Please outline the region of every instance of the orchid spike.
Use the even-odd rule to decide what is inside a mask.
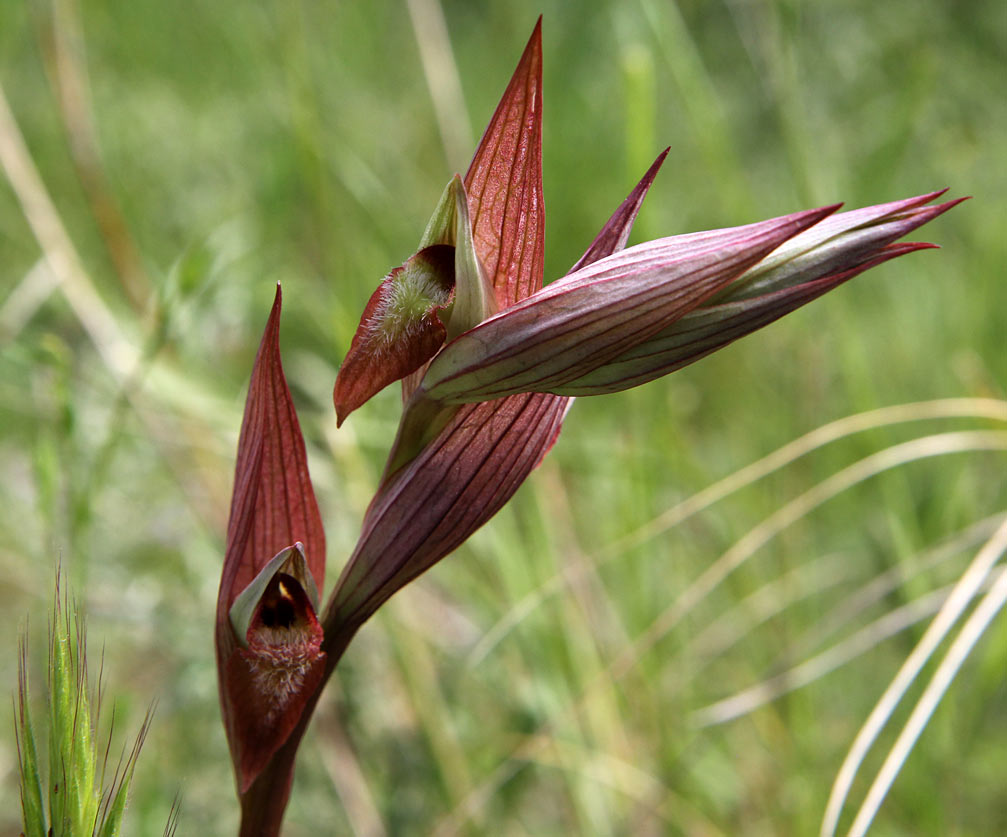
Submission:
[[[567,275],[543,288],[544,208],[542,193],[542,52],[539,20],[465,175],[449,182],[413,255],[386,276],[368,303],[333,390],[338,423],[386,385],[402,379],[404,411],[379,487],[366,512],[360,538],[319,620],[315,616],[324,565],[324,536],[308,477],[304,448],[278,356],[279,290],[253,372],[239,446],[225,566],[217,608],[217,654],[223,711],[242,797],[242,834],[278,834],[289,790],[296,751],[320,691],[357,629],[394,593],[460,545],[505,504],[555,443],[575,395],[612,392],[664,375],[766,324],[878,263],[930,245],[896,241],[957,203],[927,206],[939,193],[839,214],[837,204],[738,227],[667,238],[624,249],[637,213],[668,152],[664,150]]]
[[[217,605],[216,650],[222,710],[240,792],[243,796],[297,724],[307,701],[322,683],[326,655],[322,649],[323,632],[316,615],[325,566],[325,539],[317,503],[309,480],[304,443],[283,372],[278,345],[281,293],[278,285],[273,307],[253,368],[239,442],[225,559]]]
[[[839,203],[744,226],[659,239],[624,250],[632,223],[667,151],[663,152],[569,274],[542,288],[541,103],[541,31],[537,26],[464,180],[476,253],[493,286],[500,310],[464,331],[446,330],[444,344],[408,378],[403,417],[378,492],[367,512],[360,541],[338,583],[326,620],[361,622],[385,599],[461,543],[508,499],[556,439],[571,396],[616,392],[671,372],[782,316],[874,265],[930,244],[895,244],[896,240],[950,208],[956,201],[926,207],[939,193],[835,215]],[[343,388],[351,388],[355,365],[348,361],[339,372]]]

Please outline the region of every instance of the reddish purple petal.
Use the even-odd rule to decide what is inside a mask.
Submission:
[[[468,197],[475,246],[495,290],[499,309],[503,309],[541,288],[544,259],[544,208],[541,179],[542,86],[541,18],[539,19],[517,67],[476,151],[464,181]]]
[[[326,618],[326,624],[364,622],[385,599],[460,545],[502,507],[554,443],[571,399],[552,395],[524,394],[460,408],[447,427],[407,465],[385,481],[368,509],[359,543],[340,579]]]
[[[712,298],[656,334],[594,370],[563,385],[561,393],[571,395],[605,394],[636,386],[679,369],[798,308],[862,272],[896,256],[934,246],[929,244],[891,243],[959,204],[960,199],[933,206],[921,205],[941,192],[924,196],[834,215],[786,242],[769,257]],[[828,227],[828,234],[822,235],[822,226]]]
[[[247,713],[257,711],[234,701],[234,685],[229,676],[229,661],[238,651],[238,644],[229,620],[229,610],[236,597],[277,553],[299,541],[304,547],[308,568],[319,590],[323,585],[325,561],[325,539],[317,503],[309,479],[304,443],[281,364],[278,337],[282,294],[277,286],[276,297],[253,368],[238,447],[234,486],[223,572],[218,597],[216,621],[216,647],[222,709],[235,764],[243,764],[243,750],[253,743],[242,740],[240,730],[249,727]],[[276,750],[283,742],[283,735],[271,741],[254,741],[255,748]],[[251,778],[242,775],[243,787]]]
[[[756,266],[704,304],[732,301],[778,289],[783,285],[795,284],[819,276],[841,272],[869,258],[887,244],[906,235],[967,199],[962,198],[931,206],[921,205],[944,192],[937,192],[914,198],[834,214],[784,243]]]
[[[828,292],[863,272],[884,262],[913,251],[931,248],[935,245],[916,243],[901,243],[885,246],[874,257],[844,271],[812,280],[771,293],[741,301],[697,308],[676,322],[673,326],[604,366],[564,387],[569,394],[582,396],[612,393],[635,387],[671,373],[698,360],[767,325]]]
[[[746,226],[657,240],[625,250],[567,276],[467,332],[444,347],[431,364],[420,388],[432,399],[446,403],[467,403],[524,391],[553,391],[601,366],[665,328],[731,282],[788,239],[807,229],[835,210],[835,206],[793,214]]]
[[[282,367],[279,348],[279,325],[281,305],[281,292],[278,285],[274,303],[253,368],[238,446],[235,473],[235,484],[228,527],[226,554],[218,609],[225,613],[237,595],[278,552],[298,541],[303,542],[307,562],[319,590],[323,586],[325,561],[325,537],[317,504],[310,481],[303,438]]]
[[[656,159],[640,181],[608,221],[584,254],[567,274],[572,273],[596,261],[624,248],[628,240],[634,222],[645,198],[670,149],[666,148]]]

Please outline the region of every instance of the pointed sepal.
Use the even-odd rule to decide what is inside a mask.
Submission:
[[[662,330],[732,282],[784,242],[818,222],[838,208],[833,206],[797,213],[746,226],[661,239],[621,251],[566,276],[452,341],[435,357],[418,391],[441,403],[471,403],[524,391],[563,392],[564,385],[598,368]]]
[[[563,385],[563,392],[572,395],[596,395],[624,390],[673,372],[782,317],[871,268],[908,253],[933,248],[932,244],[894,241],[956,206],[960,199],[928,207],[923,205],[941,193],[932,193],[920,197],[836,214],[788,241],[720,293],[653,336],[596,369]]]
[[[606,223],[583,255],[567,274],[572,273],[600,259],[624,249],[631,233],[632,227],[647,194],[670,150],[666,148],[661,152],[635,187]]]
[[[280,291],[279,286],[253,368],[239,442],[225,558],[217,604],[215,641],[222,712],[239,785],[243,794],[289,734],[321,678],[321,635],[309,590],[320,590],[324,580],[325,539],[317,502],[309,479],[304,441],[283,371],[279,349]],[[287,601],[298,618],[289,624],[297,629],[282,636],[262,633],[271,607],[285,609]],[[231,611],[240,625],[249,625],[242,634],[235,631]],[[281,689],[270,685],[278,679],[287,684]],[[289,676],[275,673],[287,669]]]
[[[541,23],[539,19],[509,83],[478,146],[465,178],[465,182],[476,249],[494,289],[500,310],[542,288],[544,260],[544,233],[545,213],[542,188],[542,58]]]

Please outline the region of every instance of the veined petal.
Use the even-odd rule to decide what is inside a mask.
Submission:
[[[816,248],[837,237],[855,230],[869,227],[881,221],[898,219],[902,215],[927,204],[945,193],[947,189],[905,199],[836,213],[824,219],[820,223],[796,236],[783,244],[764,259],[750,274],[755,275],[764,270],[770,270],[800,254]]]
[[[541,23],[540,18],[501,100],[479,144],[465,178],[465,182],[476,250],[495,290],[499,310],[503,309],[541,288],[544,262],[544,209],[541,174],[542,77]]]
[[[226,553],[217,610],[225,614],[237,596],[278,552],[299,541],[303,544],[307,564],[318,590],[323,586],[325,563],[325,537],[320,515],[309,477],[303,437],[283,371],[279,347],[279,324],[282,301],[281,289],[278,285],[273,306],[253,367],[238,445],[235,470],[235,482],[228,527]]]
[[[246,789],[273,752],[284,743],[310,691],[289,692],[270,710],[272,721],[264,721],[263,707],[271,700],[262,694],[258,702],[249,701],[233,667],[242,650],[230,620],[231,606],[276,556],[299,542],[303,545],[304,562],[315,587],[320,590],[324,581],[325,539],[317,503],[310,482],[303,439],[283,372],[279,348],[280,291],[279,286],[253,368],[239,442],[225,558],[217,604],[215,641],[222,712],[241,789]],[[309,691],[312,678],[305,675],[298,680]]]
[[[367,511],[360,540],[337,584],[324,620],[328,630],[336,624],[360,624],[396,591],[460,545],[503,506],[554,443],[571,398],[541,394],[521,394],[496,401],[460,407],[439,434],[404,467],[386,477]]]
[[[701,306],[685,315],[671,326],[601,367],[563,386],[564,394],[582,396],[612,393],[635,387],[680,369],[795,310],[868,269],[896,257],[916,250],[933,248],[929,243],[889,244],[873,258],[845,271],[808,281],[759,296],[739,301]]]
[[[643,177],[607,222],[584,254],[570,270],[567,275],[625,248],[634,222],[651,185],[669,152],[670,148],[666,148],[658,156]]]
[[[923,205],[944,192],[936,192],[909,199],[835,214],[784,243],[757,265],[745,273],[735,282],[711,298],[710,302],[742,299],[805,281],[811,276],[846,270],[886,245],[904,236],[961,202],[964,198],[933,206]]]
[[[779,259],[776,250],[769,258],[775,263],[767,270],[764,261],[708,301],[658,333],[600,367],[562,386],[557,391],[570,395],[604,394],[630,388],[674,371],[783,316],[872,267],[915,250],[933,248],[930,244],[912,243],[893,244],[893,240],[908,233],[960,203],[960,199],[931,207],[919,205],[921,199],[900,202],[846,213],[825,219],[838,233],[832,237],[817,235],[817,242],[810,247],[792,245],[796,240],[815,232],[816,226],[782,245],[797,254],[788,259]],[[849,223],[865,216],[873,216],[868,224]],[[878,213],[893,206],[895,211]]]
[[[467,403],[524,391],[552,391],[602,365],[657,333],[737,278],[782,243],[836,210],[834,206],[789,215],[747,226],[662,239],[628,249],[594,263],[558,281],[485,322],[445,346],[430,365],[419,391],[441,403]]]

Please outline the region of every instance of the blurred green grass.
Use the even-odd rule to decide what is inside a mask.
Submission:
[[[211,627],[244,388],[276,280],[284,283],[283,349],[329,537],[330,586],[352,546],[397,422],[397,394],[389,389],[336,432],[330,397],[336,369],[376,280],[411,252],[442,186],[472,151],[444,151],[482,131],[538,14],[544,15],[547,280],[564,273],[661,147],[673,148],[637,225],[636,239],[747,222],[840,199],[855,207],[945,187],[976,198],[920,232],[945,249],[901,258],[674,377],[619,395],[577,402],[555,450],[504,511],[467,545],[390,603],[349,650],[302,753],[286,833],[385,833],[802,834],[817,830],[832,781],[853,736],[926,624],[916,624],[830,675],[727,724],[699,729],[694,711],[786,669],[875,618],[955,579],[982,541],[974,539],[938,567],[917,572],[926,550],[1007,506],[1003,453],[981,452],[918,461],[865,482],[788,527],[645,652],[632,645],[708,566],[765,517],[856,459],[932,431],[1003,427],[990,419],[935,420],[875,429],[838,442],[660,534],[620,548],[612,546],[685,498],[824,422],[882,406],[950,397],[1004,398],[1007,363],[1005,244],[1007,112],[999,102],[1007,29],[1002,2],[735,2],[415,2],[421,13],[442,10],[452,47],[433,56],[459,72],[464,97],[437,123],[407,3],[176,3],[43,0],[0,4],[0,82],[58,213],[115,325],[144,362],[125,379],[107,366],[76,311],[54,290],[33,309],[13,306],[47,282],[21,200],[5,182],[0,188],[0,629],[9,640],[0,675],[14,689],[16,633],[25,613],[42,614],[59,559],[88,609],[92,644],[105,644],[105,680],[135,728],[152,696],[159,708],[137,771],[127,824],[135,834],[160,833],[177,788],[183,793],[180,833],[234,833],[232,778],[217,708]],[[1001,768],[1007,761],[1007,636],[1002,615],[971,656],[882,807],[875,834],[995,833],[1007,827]],[[818,628],[832,606],[892,567],[909,577],[829,638]],[[712,635],[755,611],[751,595],[775,581],[781,609],[714,657]],[[0,742],[0,833],[17,833],[13,738],[10,722]],[[876,771],[892,732],[867,762]],[[43,618],[28,625],[38,650]]]

